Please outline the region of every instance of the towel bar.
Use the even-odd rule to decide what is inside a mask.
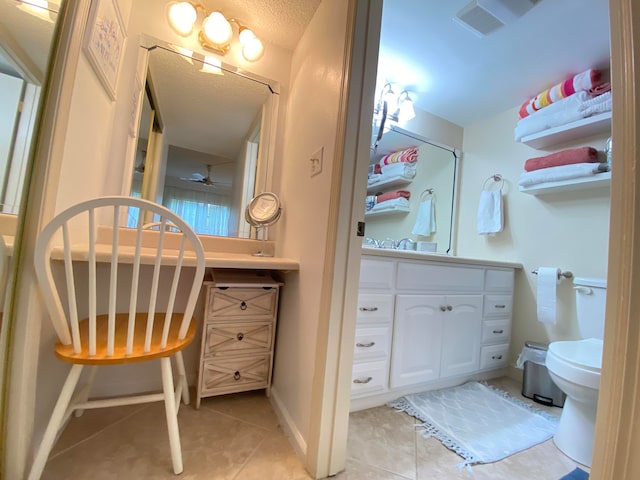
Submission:
[[[570,271],[564,271],[558,273],[558,279],[560,279],[560,277],[563,277],[568,279],[573,277],[573,273]],[[538,274],[538,270],[534,270],[530,273],[537,275]]]

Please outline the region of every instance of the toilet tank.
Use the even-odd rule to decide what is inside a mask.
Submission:
[[[603,339],[605,315],[606,295],[606,279],[576,277],[573,282],[576,295],[576,302],[578,325],[582,339],[591,338]]]

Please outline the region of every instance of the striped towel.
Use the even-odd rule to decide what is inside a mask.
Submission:
[[[523,103],[519,111],[519,117],[523,118],[551,104],[569,96],[579,91],[588,90],[596,86],[600,77],[600,71],[589,69],[566,80],[540,93],[533,98]]]
[[[411,148],[391,153],[383,157],[378,163],[382,166],[394,163],[405,162],[410,162],[408,163],[416,162],[418,157],[418,151],[417,147],[411,147]]]

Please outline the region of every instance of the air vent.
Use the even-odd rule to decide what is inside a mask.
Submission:
[[[455,15],[454,20],[461,25],[481,37],[490,33],[502,26],[518,18],[523,15],[541,0],[474,0],[466,6]]]

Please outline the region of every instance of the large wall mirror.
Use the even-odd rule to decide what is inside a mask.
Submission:
[[[148,65],[138,131],[138,139],[132,174],[131,194],[161,203],[184,218],[198,234],[246,238],[250,236],[251,228],[244,218],[244,209],[253,196],[268,189],[268,165],[272,162],[274,118],[278,100],[277,85],[269,80],[245,72],[241,72],[210,57],[206,57],[160,42],[144,47],[148,52]]]

